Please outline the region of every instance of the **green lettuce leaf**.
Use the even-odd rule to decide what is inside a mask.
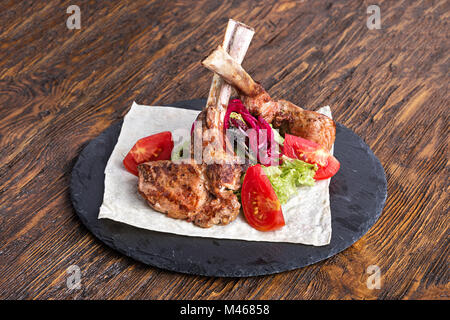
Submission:
[[[283,157],[283,163],[279,166],[262,167],[268,177],[281,204],[286,203],[292,195],[296,193],[299,186],[313,186],[315,182],[314,175],[318,168],[316,164],[310,164],[300,160]]]
[[[180,161],[184,159],[188,159],[190,155],[189,154],[183,154],[183,150],[184,151],[190,150],[190,144],[191,142],[189,138],[182,143],[180,143],[173,148],[171,156],[171,160],[174,161]]]
[[[285,139],[281,136],[278,129],[273,129],[273,128],[272,124],[268,124],[271,126],[269,127],[272,127],[274,135],[274,140],[281,145],[283,145]]]

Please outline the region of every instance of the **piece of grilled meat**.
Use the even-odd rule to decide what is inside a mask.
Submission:
[[[249,74],[220,46],[201,62],[205,67],[218,74],[235,87],[243,103],[253,115],[263,117],[268,123],[272,123],[275,129],[279,129],[282,134],[289,133],[315,142],[327,148],[330,150],[334,142],[335,138],[336,127],[334,121],[330,118],[322,114],[310,110],[306,110],[286,100],[274,100],[270,96],[259,83],[253,80]]]
[[[155,161],[141,164],[138,167],[139,174],[138,189],[140,193],[146,200],[151,207],[158,211],[165,213],[171,218],[184,219],[202,227],[210,227],[217,224],[222,225],[227,224],[235,219],[239,212],[240,204],[232,190],[238,190],[240,183],[240,167],[232,165],[198,164],[192,161],[188,163],[175,163],[171,161]]]

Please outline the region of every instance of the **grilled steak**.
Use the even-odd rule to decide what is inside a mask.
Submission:
[[[216,224],[227,224],[235,219],[239,213],[240,205],[233,191],[238,189],[241,171],[240,166],[228,165],[215,165],[197,164],[193,162],[185,163],[176,163],[169,161],[154,161],[141,164],[138,167],[139,174],[138,189],[140,193],[147,201],[150,206],[156,210],[165,213],[171,218],[184,219],[202,227],[210,227]]]

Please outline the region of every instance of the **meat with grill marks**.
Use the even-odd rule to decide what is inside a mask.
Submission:
[[[138,169],[139,175],[138,190],[152,208],[158,211],[165,213],[172,218],[183,219],[202,227],[210,227],[214,225],[224,225],[234,220],[239,212],[240,204],[232,190],[223,188],[223,183],[237,191],[240,185],[240,167],[232,165],[215,165],[197,164],[192,161],[187,163],[175,163],[171,161],[155,161],[139,164]]]
[[[213,147],[219,141],[224,141],[223,123],[227,105],[232,89],[221,77],[214,75],[207,103],[198,118],[202,126],[194,128],[193,135],[199,134],[202,138],[201,151],[203,158],[201,162],[192,160],[182,163],[167,161],[146,162],[138,166],[139,179],[138,184],[139,192],[151,207],[156,210],[165,213],[170,217],[190,221],[201,227],[210,227],[214,225],[225,225],[236,219],[240,209],[240,204],[234,191],[239,189],[242,170],[237,159],[222,148]],[[254,32],[252,28],[230,19],[225,35],[224,46],[237,61],[241,62],[244,57]]]

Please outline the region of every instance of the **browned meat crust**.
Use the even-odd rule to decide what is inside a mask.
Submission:
[[[156,161],[140,164],[138,168],[139,173],[138,188],[139,192],[146,200],[151,207],[158,211],[165,213],[170,217],[190,221],[201,227],[210,227],[216,224],[224,225],[236,219],[240,208],[240,204],[232,190],[236,190],[239,186],[241,171],[239,166],[229,165],[213,165],[197,164],[193,162],[185,163],[176,163],[169,161]]]
[[[279,129],[281,134],[287,133],[313,141],[331,150],[335,140],[336,125],[332,119],[324,115],[317,112],[303,109],[288,101],[282,100],[277,101],[280,106],[280,111],[275,116],[272,123],[275,128]]]
[[[283,100],[273,100],[260,84],[252,79],[250,75],[226,52],[220,46],[201,62],[204,66],[220,75],[238,91],[240,99],[253,115],[260,116],[264,118],[268,123],[273,123],[274,128],[280,129],[283,133],[287,133],[302,137],[322,145],[330,150],[335,140],[335,124],[333,120],[319,113],[309,110],[305,110],[290,102]]]

